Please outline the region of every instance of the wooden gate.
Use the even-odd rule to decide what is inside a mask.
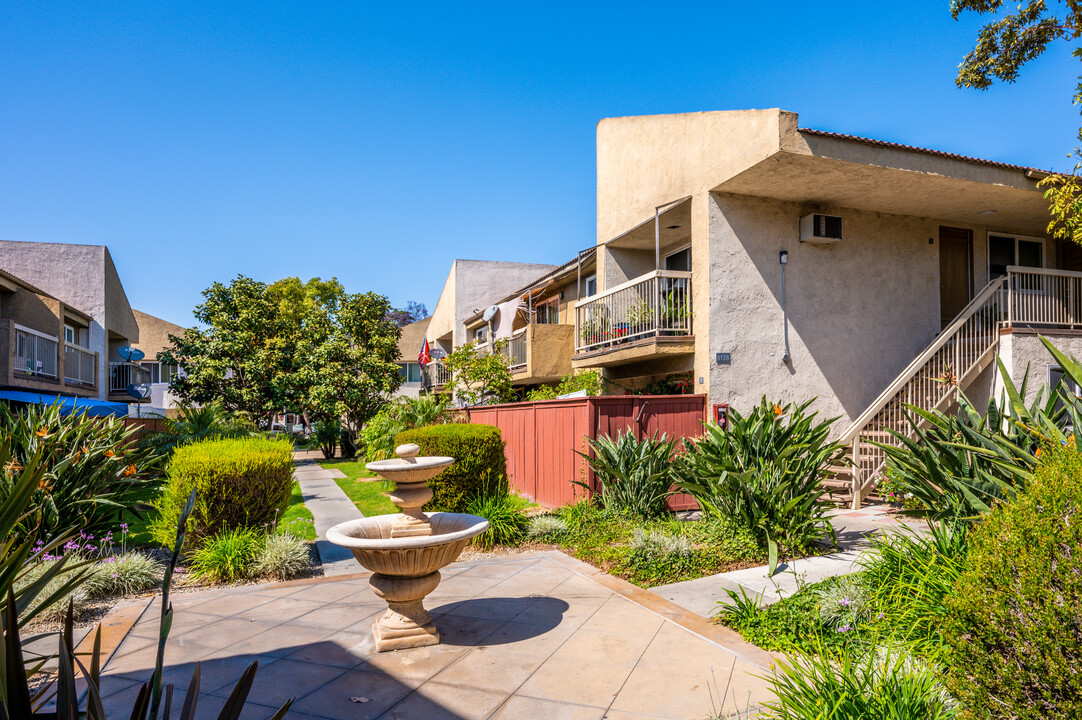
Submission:
[[[702,436],[702,423],[707,419],[706,395],[668,395],[664,396],[610,396],[527,402],[469,408],[469,420],[473,423],[494,425],[500,429],[504,442],[511,488],[545,507],[555,508],[578,501],[585,491],[571,480],[584,480],[596,493],[598,484],[584,459],[574,451],[588,452],[587,439],[607,435],[614,437],[622,430],[632,430],[638,438],[664,433],[671,437],[684,438]],[[670,507],[675,510],[695,508],[694,501],[686,494],[670,498]]]

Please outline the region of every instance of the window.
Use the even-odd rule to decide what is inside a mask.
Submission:
[[[1005,235],[989,234],[988,239],[989,261],[989,281],[1007,275],[1007,267],[1012,265],[1037,268],[1043,267],[1043,240],[1019,238]]]
[[[399,364],[399,377],[406,383],[421,383],[421,369],[419,363],[411,363]]]
[[[153,361],[139,363],[148,370],[150,374],[150,378],[149,382],[152,384],[162,383],[166,384],[171,382],[172,378],[176,373],[176,369],[174,365]]]
[[[555,297],[534,307],[534,322],[540,324],[559,324],[559,298]]]
[[[590,297],[597,294],[597,287],[596,274],[588,276],[585,280],[585,290],[584,297]]]
[[[77,344],[76,338],[78,337],[78,333],[74,327],[65,324],[64,329],[64,339],[66,343],[71,344]]]
[[[691,272],[691,248],[687,247],[670,254],[665,257],[665,270],[678,271]]]
[[[483,326],[474,330],[474,340],[477,345],[487,344],[488,340],[488,326]]]

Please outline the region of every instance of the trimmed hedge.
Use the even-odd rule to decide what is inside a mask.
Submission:
[[[176,450],[170,463],[165,487],[157,503],[159,515],[150,527],[154,540],[168,547],[174,542],[179,514],[193,488],[197,490],[197,500],[187,527],[197,544],[207,537],[242,528],[263,529],[277,520],[288,506],[291,497],[292,475],[292,443],[289,439],[248,438],[206,441],[181,447]]]
[[[943,630],[947,645],[947,687],[968,708],[965,717],[1021,720],[1082,718],[1082,492],[1082,453],[1064,449],[1049,453],[1026,490],[1010,502],[998,504],[971,532],[967,567],[948,602],[948,617]]]
[[[499,429],[493,426],[478,424],[440,424],[400,432],[395,439],[395,445],[414,443],[418,445],[422,456],[451,456],[456,462],[429,482],[434,494],[432,500],[424,506],[425,511],[465,512],[471,500],[483,496],[499,496],[508,493],[508,483],[504,445]]]

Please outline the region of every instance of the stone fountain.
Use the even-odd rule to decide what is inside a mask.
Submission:
[[[396,447],[397,459],[368,463],[365,467],[393,484],[388,498],[403,511],[397,514],[368,517],[339,524],[328,529],[326,538],[332,543],[348,548],[360,564],[374,573],[369,580],[373,591],[388,603],[389,609],[372,625],[377,652],[439,644],[439,633],[431,616],[423,605],[423,599],[437,587],[441,579],[439,569],[454,561],[472,538],[486,531],[490,523],[484,518],[466,514],[437,512],[426,514],[421,509],[434,495],[426,483],[455,461],[450,457],[418,457],[419,446],[411,443]]]

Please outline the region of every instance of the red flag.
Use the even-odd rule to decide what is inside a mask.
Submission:
[[[421,350],[418,356],[418,362],[421,367],[426,366],[431,360],[429,343],[426,336],[423,342]]]

